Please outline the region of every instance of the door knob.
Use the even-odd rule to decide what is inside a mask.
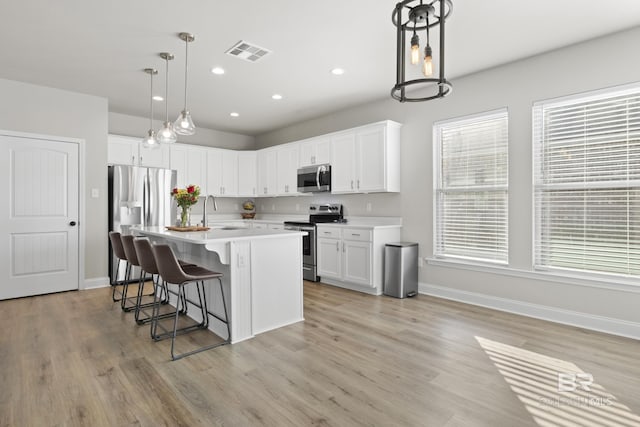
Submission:
[[[72,221],[68,224],[71,226],[75,226],[76,225],[76,221]]]

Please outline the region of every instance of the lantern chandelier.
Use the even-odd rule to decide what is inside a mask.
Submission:
[[[392,21],[397,31],[396,84],[391,91],[391,97],[401,102],[420,102],[444,97],[450,94],[452,90],[452,85],[445,77],[445,22],[449,17],[452,11],[452,0],[436,0],[426,3],[422,0],[405,0],[397,3],[392,15]],[[412,65],[420,65],[424,77],[406,81],[405,57],[406,51],[406,33],[413,33],[410,41],[411,51],[410,61]],[[438,77],[433,77],[433,66],[432,49],[430,43],[430,29],[439,25],[439,46],[437,66]],[[415,88],[424,86],[432,86],[435,92],[433,95],[421,97],[420,96],[412,97],[406,94],[406,90],[410,87]],[[425,40],[424,55],[421,61],[420,38],[418,32],[425,30]]]

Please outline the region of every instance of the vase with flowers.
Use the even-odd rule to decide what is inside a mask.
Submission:
[[[188,227],[190,220],[190,210],[193,205],[197,203],[200,192],[200,187],[196,185],[189,185],[183,189],[175,188],[172,190],[171,194],[175,199],[179,208],[181,208],[180,221],[180,227]]]

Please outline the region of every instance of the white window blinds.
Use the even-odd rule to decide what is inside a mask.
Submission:
[[[555,268],[623,275],[640,276],[640,87],[635,86],[557,101],[542,102],[534,105],[534,182],[535,204],[535,263],[537,268]]]
[[[508,115],[505,109],[470,117],[436,123],[434,127],[435,196],[435,256],[454,257],[498,263],[508,263]]]

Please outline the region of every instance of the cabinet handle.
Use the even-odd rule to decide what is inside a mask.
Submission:
[[[143,164],[143,156],[140,156],[140,164]]]
[[[346,252],[346,245],[343,241],[343,253]]]
[[[360,236],[360,234],[352,233],[351,232],[351,236]]]
[[[315,164],[316,160],[315,156],[312,156],[311,161],[312,164]]]
[[[132,156],[132,165],[135,165],[135,156]]]
[[[336,249],[339,253],[340,248],[339,250],[339,246],[340,242],[338,240],[336,243]]]
[[[329,235],[332,234],[330,233],[332,232],[330,232],[326,231],[322,233]]]
[[[351,189],[354,189],[354,182],[355,181],[351,180]]]
[[[360,184],[359,179],[355,182],[357,182],[357,189],[361,188],[360,187]]]

